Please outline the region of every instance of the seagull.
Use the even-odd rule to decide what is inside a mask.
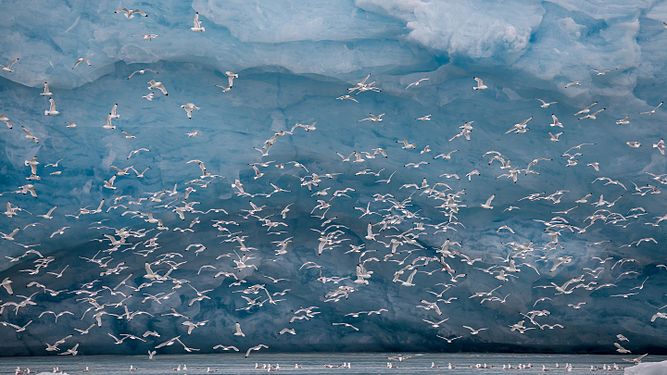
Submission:
[[[581,82],[579,81],[572,81],[565,84],[564,84],[563,88],[567,89],[568,88],[576,86],[581,86]]]
[[[79,345],[78,342],[75,346],[69,349],[62,353],[57,354],[63,356],[64,356],[68,355],[75,356],[78,354],[78,349]]]
[[[449,344],[450,344],[454,341],[458,339],[463,338],[463,336],[458,336],[452,337],[450,338],[438,335],[435,336],[443,340],[444,340]]]
[[[660,139],[657,143],[653,144],[652,147],[657,149],[660,153],[660,154],[664,156],[666,153],[666,148],[664,139]]]
[[[513,125],[510,129],[505,132],[505,134],[513,133],[518,134],[526,133],[529,129],[528,128],[528,124],[533,118],[532,116],[520,122]]]
[[[8,62],[6,65],[2,65],[1,69],[5,72],[13,72],[13,66],[21,60],[19,59],[21,58],[17,57]]]
[[[258,344],[258,345],[251,347],[247,350],[245,354],[245,358],[248,358],[252,351],[258,351],[264,348],[264,349],[268,349],[269,348],[267,345],[263,344]]]
[[[462,327],[467,329],[471,331],[471,335],[477,335],[481,332],[489,329],[487,328],[483,328],[475,329],[469,326],[464,325]]]
[[[614,346],[617,348],[616,351],[621,354],[630,354],[631,352],[631,351],[625,348],[618,343],[616,342],[614,342]]]
[[[40,96],[49,96],[49,97],[53,96],[53,94],[50,90],[49,87],[48,82],[45,81],[43,84],[43,90],[41,94],[40,92]]]
[[[121,117],[120,116],[118,113],[118,103],[114,103],[111,110],[109,114],[109,117],[113,119],[117,119]]]
[[[473,87],[473,90],[477,91],[480,90],[484,90],[488,88],[488,87],[481,78],[477,77],[473,77],[476,83],[476,86]]]
[[[146,69],[142,69],[136,70],[133,72],[128,76],[127,75],[127,79],[133,79],[131,78],[138,74],[140,75],[143,75],[150,72],[150,73],[154,73],[157,74],[156,70],[144,68]]]
[[[550,107],[551,105],[559,103],[556,101],[550,102],[546,102],[545,100],[538,98],[537,99],[541,104],[540,103],[540,108],[546,109]]]
[[[148,33],[143,35],[143,39],[146,40],[150,41],[155,39],[159,37],[159,34],[152,33]]]
[[[341,323],[335,322],[337,323],[332,323],[332,326],[342,326],[353,329],[353,330],[358,332],[359,330],[359,328],[358,328],[353,325],[348,323],[340,322]]]
[[[220,344],[217,345],[213,347],[214,350],[221,349],[224,351],[227,351],[232,350],[237,352],[240,350],[235,346],[227,346]]]
[[[143,148],[141,148],[134,150],[133,150],[128,154],[127,159],[128,160],[134,156],[141,152],[150,152],[150,149],[142,147]]]
[[[31,131],[28,129],[22,126],[22,130],[25,134],[25,138],[29,139],[30,140],[35,143],[39,143],[39,138],[33,135]]]
[[[87,66],[92,66],[91,62],[86,58],[84,57],[79,57],[75,62],[72,68],[73,71],[76,68],[81,64],[85,62]]]
[[[630,123],[630,117],[631,116],[627,115],[622,118],[615,121],[616,124],[622,126],[631,124]]]
[[[642,112],[640,112],[640,115],[652,115],[656,114],[657,110],[661,108],[663,106],[664,102],[662,100],[659,104],[652,109],[648,111]]]
[[[347,100],[352,101],[358,103],[360,102],[355,98],[352,96],[348,94],[344,94],[346,95],[342,95],[336,98],[338,100],[344,101]]]
[[[104,188],[112,190],[116,190],[117,188],[114,186],[115,180],[117,176],[115,175],[113,175],[109,180],[105,180],[104,183]]]
[[[13,121],[5,114],[0,114],[0,122],[4,122],[8,129],[13,129]]]
[[[410,88],[419,86],[422,82],[429,81],[429,78],[421,78],[407,85],[405,89],[410,89]]]
[[[21,326],[7,322],[0,322],[0,325],[7,327],[13,328],[16,332],[17,333],[25,332],[26,328],[32,323],[32,320],[29,321],[29,322],[22,326]]]
[[[163,95],[168,96],[168,92],[165,86],[162,82],[154,80],[150,80],[147,82],[148,86],[148,90],[152,90],[156,89],[160,91]],[[152,100],[152,98],[151,99],[147,99],[148,101]]]
[[[638,357],[630,359],[627,359],[623,358],[624,361],[636,364],[642,363],[640,362],[649,354],[647,353],[642,355],[641,355]]]
[[[239,322],[236,322],[234,326],[234,331],[233,335],[236,336],[245,337],[245,335],[242,330]]]
[[[53,98],[49,98],[49,109],[44,111],[44,115],[47,116],[55,116],[60,114],[60,112],[58,110],[57,112],[55,100]]]
[[[563,125],[555,115],[555,114],[552,113],[551,115],[552,121],[549,125],[552,127],[558,127],[563,128]]]
[[[383,115],[384,117],[385,113],[383,113],[376,115],[369,113],[369,116],[358,121],[361,122],[367,121],[374,122],[382,122],[383,120]]]
[[[558,142],[560,137],[563,133],[564,132],[561,132],[554,134],[550,132],[548,133],[551,142]]]
[[[280,330],[279,333],[281,335],[287,334],[296,335],[296,333],[295,329],[291,328],[284,328]]]
[[[110,130],[112,130],[116,129],[116,127],[112,122],[112,120],[113,118],[111,113],[109,113],[106,118],[106,120],[104,124],[103,123],[102,128]]]
[[[122,13],[127,19],[131,19],[133,18],[135,14],[144,17],[148,17],[148,14],[144,11],[140,9],[129,9],[124,7],[122,8],[117,9],[113,12],[116,14]]]
[[[237,73],[230,71],[225,71],[225,76],[226,76],[228,81],[227,90],[228,91],[233,87],[235,78],[236,79],[238,79],[239,75]]]
[[[194,16],[193,23],[193,27],[191,27],[191,30],[195,32],[205,32],[205,28],[202,24],[199,18],[199,14],[197,11]]]
[[[0,286],[4,288],[6,292],[10,295],[12,295],[14,294],[12,286],[12,282],[7,276],[1,283],[0,281]]]
[[[69,335],[57,341],[53,344],[50,344],[46,343],[47,349],[46,347],[46,351],[50,352],[54,351],[58,351],[61,350],[57,347],[60,345],[65,343],[67,339],[71,338],[72,336],[73,335]]]
[[[595,120],[597,119],[597,115],[606,110],[606,106],[605,108],[602,108],[594,112],[588,113],[582,117],[579,117],[579,121],[580,120],[588,119]]]
[[[4,240],[13,241],[15,240],[14,236],[21,230],[18,227],[11,231],[12,232],[6,233],[0,232],[0,238],[2,238]]]
[[[186,117],[187,115],[188,119],[192,119],[192,115],[193,111],[201,109],[193,103],[189,102],[179,106],[186,112]]]
[[[486,202],[480,205],[482,208],[487,209],[493,209],[493,207],[491,204],[495,197],[495,194],[492,194],[486,201]]]
[[[444,323],[449,320],[449,318],[445,318],[445,319],[438,321],[432,321],[425,319],[423,319],[421,320],[427,323],[433,328],[440,328],[440,325]]]

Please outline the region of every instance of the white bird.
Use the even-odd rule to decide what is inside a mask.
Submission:
[[[554,134],[550,132],[548,133],[551,142],[558,142],[560,137],[563,133],[564,132],[561,132]]]
[[[112,119],[116,119],[120,118],[120,115],[118,113],[118,103],[114,103],[110,112],[109,115]]]
[[[641,115],[654,115],[657,111],[659,109],[664,105],[664,102],[662,100],[657,106],[652,109],[648,111],[640,112]]]
[[[6,292],[10,295],[12,295],[14,294],[12,286],[12,280],[7,277],[1,282],[0,281],[0,286],[4,288]]]
[[[382,122],[383,120],[383,115],[384,117],[385,113],[383,113],[376,115],[369,113],[369,116],[359,120],[359,122],[369,121],[372,122]]]
[[[493,209],[492,202],[494,199],[495,198],[495,194],[493,194],[485,201],[486,202],[480,205],[480,206],[485,209]]]
[[[462,327],[467,329],[471,331],[471,335],[477,335],[481,332],[489,329],[487,328],[483,328],[475,329],[469,326],[464,325]]]
[[[227,351],[232,350],[237,352],[240,350],[235,346],[227,346],[220,344],[213,346],[213,348],[214,350],[218,349],[222,349],[223,351]]]
[[[660,154],[664,156],[666,153],[666,148],[664,139],[660,139],[657,143],[653,144],[652,147],[657,149],[660,153]]]
[[[225,71],[225,76],[226,76],[228,81],[227,90],[228,91],[233,87],[235,78],[236,79],[238,79],[239,75],[237,73],[230,71]]]
[[[614,342],[614,346],[618,349],[615,350],[619,353],[624,354],[630,354],[631,352],[631,351],[625,348],[618,343],[616,342]]]
[[[419,86],[422,82],[429,81],[429,78],[421,78],[407,85],[405,89],[410,89],[410,88]]]
[[[192,115],[193,111],[201,109],[193,103],[189,102],[179,106],[186,112],[186,117],[187,115],[188,119],[192,119]]]
[[[131,79],[136,75],[143,75],[149,72],[152,73],[157,73],[156,71],[148,68],[143,68],[145,69],[140,69],[132,72],[128,77],[127,80]]]
[[[150,152],[150,149],[142,147],[143,148],[138,148],[140,149],[133,150],[128,154],[127,159],[128,160],[131,158],[135,155],[141,152]]]
[[[343,101],[346,100],[352,101],[358,103],[360,102],[355,98],[352,96],[348,94],[344,94],[346,95],[341,95],[335,99]]]
[[[7,128],[9,129],[13,129],[13,122],[6,114],[2,113],[0,113],[0,122],[4,122]]]
[[[104,188],[114,190],[118,189],[114,186],[114,185],[116,177],[118,176],[114,175],[108,180],[105,180],[104,183]]]
[[[60,112],[58,110],[57,112],[55,100],[53,98],[49,98],[49,109],[44,111],[44,115],[47,116],[55,116],[60,114]]]
[[[127,19],[131,19],[133,18],[135,14],[144,17],[148,17],[148,14],[144,11],[140,9],[130,9],[123,7],[124,8],[119,8],[114,11],[115,15],[116,14],[122,13]]]
[[[163,95],[168,96],[168,92],[165,86],[161,81],[157,81],[152,79],[147,82],[148,86],[148,89],[152,91],[152,90],[156,89],[160,91]],[[148,101],[152,100],[152,96],[151,99],[146,98]]]
[[[541,103],[540,106],[540,108],[546,109],[550,107],[551,105],[559,103],[556,101],[550,102],[546,102],[545,100],[538,98],[537,100]]]
[[[58,346],[65,343],[67,339],[71,338],[72,336],[73,335],[69,335],[57,341],[53,344],[50,344],[46,343],[47,349],[46,347],[46,351],[50,352],[55,351],[60,351],[59,347]]]
[[[245,337],[245,332],[244,334],[242,330],[239,322],[235,322],[233,335],[236,336]]]
[[[552,113],[551,115],[552,121],[549,125],[551,127],[558,127],[563,128],[563,125],[555,115],[555,114]]]
[[[79,66],[81,64],[85,62],[87,66],[92,66],[91,62],[87,58],[83,57],[79,57],[75,62],[72,68],[72,70],[73,70]]]
[[[21,60],[19,59],[21,58],[17,57],[8,62],[6,65],[2,65],[2,71],[7,72],[13,72],[13,66]]]
[[[484,90],[488,88],[488,87],[481,78],[477,77],[473,77],[476,83],[476,86],[473,87],[473,90],[477,91],[480,90]]]
[[[2,321],[1,320],[0,325],[7,327],[13,328],[17,333],[25,332],[27,327],[33,322],[33,320],[29,320],[25,325],[21,326],[4,321]]]
[[[14,236],[21,230],[18,227],[8,233],[0,232],[0,238],[2,238],[4,240],[13,241],[15,240]]]
[[[102,126],[103,129],[112,130],[116,129],[116,127],[112,122],[113,118],[111,114],[112,113],[109,113],[106,118],[106,120],[104,124]]]
[[[269,347],[266,345],[262,344],[258,344],[258,345],[251,347],[247,350],[245,354],[245,358],[248,358],[252,351],[258,351],[264,348],[264,349],[268,349]]]
[[[62,353],[60,353],[58,354],[64,356],[68,355],[75,356],[78,354],[78,349],[79,345],[78,342],[75,346],[69,349]]]
[[[49,97],[53,95],[49,88],[48,82],[45,81],[43,84],[43,89],[42,93],[39,94],[42,96],[49,96]]]
[[[194,16],[193,23],[193,27],[191,27],[191,30],[195,32],[205,32],[205,28],[202,24],[199,18],[199,14],[197,11]]]
[[[616,124],[622,126],[629,125],[630,123],[630,117],[631,116],[627,115],[622,118],[615,121]]]
[[[568,88],[577,86],[581,86],[581,82],[579,81],[572,81],[565,84],[564,84],[563,88],[567,89]]]
[[[358,332],[359,330],[360,329],[351,324],[343,322],[336,322],[331,324],[333,325],[331,326],[342,326],[353,329],[354,331]]]

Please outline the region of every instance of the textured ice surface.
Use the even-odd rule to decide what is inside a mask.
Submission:
[[[623,371],[625,375],[661,375],[667,373],[667,361],[660,362],[654,362],[642,363],[638,365],[627,368]]]
[[[184,343],[207,353],[215,344],[236,345],[242,350],[262,342],[273,351],[346,350],[468,350],[613,351],[619,332],[631,340],[620,344],[638,354],[667,348],[665,297],[667,282],[664,227],[666,158],[653,146],[665,135],[665,108],[644,115],[664,99],[667,5],[656,1],[502,1],[316,1],[167,1],[121,5],[146,11],[149,17],[114,15],[118,3],[82,1],[1,2],[0,64],[20,57],[12,72],[0,71],[0,110],[14,122],[13,130],[0,125],[0,206],[10,203],[26,211],[0,216],[0,231],[6,234],[19,227],[14,239],[0,239],[0,279],[12,280],[13,296],[0,289],[1,320],[20,327],[0,326],[1,354],[46,354],[44,346],[70,334],[60,352],[80,343],[79,353],[142,353],[179,334]],[[447,238],[462,243],[446,261],[462,278],[453,282],[436,260],[418,268],[413,288],[393,282],[396,270],[404,281],[420,257],[434,258]],[[319,231],[324,229],[317,200],[334,201],[324,217],[343,231],[317,256]],[[510,171],[483,154],[496,149],[515,168],[523,170],[534,158],[548,158],[530,168],[538,174],[518,173],[516,183],[499,175]],[[368,285],[353,283],[359,253],[346,253],[352,245],[366,244],[367,269],[373,272]],[[274,134],[298,124],[316,123],[317,130],[281,137],[263,158],[257,150]],[[353,95],[359,102],[335,100],[368,74],[382,91]],[[388,153],[359,163],[343,162],[337,153],[368,152],[377,147]],[[146,280],[145,262],[161,275],[174,268],[168,281],[132,291]],[[415,307],[446,288],[437,283],[453,284],[438,303],[443,315]],[[115,345],[108,333],[141,335],[150,329],[162,335]],[[241,197],[231,185],[237,178],[251,194],[270,194],[271,182],[289,191],[267,196]],[[144,100],[150,78],[164,83],[170,95]],[[369,201],[373,211],[400,218],[382,233],[379,214],[359,218]],[[60,115],[44,117],[48,97],[38,95],[47,80]],[[298,309],[316,305],[321,313],[308,321],[288,322]],[[257,269],[239,269],[233,261],[246,245]],[[598,120],[578,120],[573,114],[595,101]],[[146,170],[142,179],[133,172],[115,177],[114,191],[103,186],[118,171],[111,167]],[[451,139],[465,121],[475,121],[471,140]],[[312,174],[341,173],[309,189],[302,185]],[[442,197],[458,192],[460,210],[451,217]],[[101,128],[114,102],[119,104],[115,130]],[[327,294],[343,286],[354,288],[347,298],[327,301]],[[511,126],[533,116],[525,134],[504,134]],[[246,311],[246,297],[262,301],[287,288],[287,293]],[[26,162],[37,156],[39,181],[30,181]],[[222,93],[228,69],[239,74],[231,91]],[[194,11],[199,11],[206,32],[191,32]],[[424,178],[446,195],[402,185],[421,184]],[[249,164],[272,160],[258,180]],[[507,302],[468,297],[501,286],[492,295]],[[276,242],[291,237],[286,255],[275,255]],[[190,159],[202,160],[213,177],[198,181],[202,171]],[[474,92],[472,76],[481,76],[490,88]],[[180,105],[192,102],[199,107],[189,121]],[[181,220],[173,209],[199,201]],[[27,184],[34,184],[38,197],[15,192]],[[240,293],[254,284],[265,284],[266,293]],[[370,114],[386,113],[382,122],[358,122]],[[80,335],[102,310],[101,326]],[[370,222],[382,243],[364,238]],[[524,335],[508,327],[522,320],[529,329]],[[184,321],[208,322],[188,334]],[[382,309],[381,315],[345,316],[350,313]],[[78,216],[83,207],[94,210],[103,199],[102,211]],[[450,319],[435,329],[421,320]],[[158,350],[170,354],[184,351],[178,344]],[[463,325],[490,328],[473,336]],[[243,220],[252,203],[265,208]],[[123,307],[150,313],[129,318]],[[536,98],[559,102],[542,110]],[[493,211],[479,207],[493,193]],[[55,319],[44,310],[74,312]],[[565,128],[549,127],[554,112]],[[209,297],[198,302],[189,284]],[[232,336],[238,320],[247,336]],[[295,328],[297,336],[277,334],[284,327]],[[39,139],[39,144],[26,139],[23,126]],[[372,196],[389,193],[396,198],[382,202]],[[36,243],[42,258],[24,251]],[[163,316],[173,307],[187,317]],[[37,304],[15,307],[30,295]],[[562,131],[559,142],[550,142],[548,134]],[[56,205],[52,219],[37,218]],[[450,161],[433,156],[455,150]],[[464,176],[476,168],[481,173],[470,181]],[[449,344],[436,336],[463,337]],[[609,177],[624,185],[608,184],[597,177]],[[262,275],[290,279],[276,284]],[[405,87],[421,78],[430,79],[411,89]],[[397,171],[389,184],[375,183]],[[242,243],[234,239],[236,231],[248,236]],[[144,75],[127,76],[139,69],[152,69]],[[542,200],[519,200],[536,192]],[[349,197],[332,195],[347,186]],[[213,226],[215,219],[240,223]],[[234,277],[212,277],[220,271],[233,273]],[[359,331],[331,324],[352,323]],[[402,241],[392,256],[392,239]],[[417,168],[405,167],[421,161],[430,162]],[[441,177],[443,173],[458,174],[460,179]],[[451,219],[452,227],[433,227]],[[36,282],[58,292],[45,293]],[[292,203],[284,220],[279,212]],[[549,310],[538,318],[529,311]],[[236,276],[246,284],[230,286]],[[629,125],[615,124],[628,115]],[[367,168],[380,176],[358,173]],[[416,121],[429,113],[433,121]],[[301,267],[315,261],[321,268]],[[129,158],[130,151],[149,148]],[[575,202],[590,192],[588,202]],[[86,61],[72,69],[79,56]]]

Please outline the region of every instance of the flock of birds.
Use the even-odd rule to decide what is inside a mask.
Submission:
[[[462,339],[483,341],[490,329],[483,321],[452,325],[447,313],[475,302],[481,310],[512,304],[511,284],[528,273],[537,281],[531,309],[516,310],[516,320],[506,322],[504,335],[534,335],[567,329],[567,322],[551,314],[556,307],[574,310],[585,309],[603,289],[613,301],[631,300],[651,286],[653,279],[665,279],[666,264],[652,264],[651,276],[642,276],[643,261],[628,255],[634,248],[659,244],[656,237],[628,238],[628,243],[616,246],[608,241],[586,243],[602,254],[585,259],[578,275],[562,280],[560,272],[577,259],[562,253],[561,235],[582,236],[604,225],[618,230],[636,226],[661,228],[667,214],[650,217],[650,198],[661,199],[661,187],[667,184],[667,174],[647,172],[648,183],[639,183],[602,175],[603,162],[583,162],[585,150],[594,143],[583,142],[564,151],[560,161],[539,156],[525,165],[517,165],[499,150],[487,150],[477,168],[443,173],[436,178],[427,175],[415,181],[398,181],[404,170],[412,172],[437,161],[443,165],[466,153],[466,145],[474,138],[475,120],[463,122],[441,146],[452,145],[447,152],[436,152],[435,146],[421,145],[404,138],[391,148],[374,147],[338,154],[340,170],[325,170],[298,160],[271,160],[271,149],[289,136],[300,142],[317,129],[317,123],[300,124],[275,132],[258,147],[250,178],[224,182],[225,178],[208,169],[203,159],[183,160],[183,169],[199,173],[197,177],[163,189],[134,196],[121,193],[123,180],[145,178],[156,165],[139,165],[152,150],[149,146],[136,147],[98,183],[106,198],[71,213],[54,206],[39,215],[13,202],[12,195],[28,195],[49,202],[39,191],[47,184],[57,184],[68,158],[45,162],[39,153],[25,161],[27,182],[4,194],[3,226],[11,228],[0,234],[5,254],[22,247],[23,253],[4,256],[10,267],[0,281],[0,331],[6,339],[53,334],[35,326],[56,324],[70,333],[43,343],[45,355],[77,356],[83,335],[96,335],[101,340],[147,352],[151,359],[164,350],[192,353],[202,351],[242,352],[246,355],[270,349],[256,332],[259,323],[250,319],[254,313],[293,303],[271,337],[280,340],[309,333],[308,324],[327,317],[327,324],[349,336],[362,330],[364,320],[385,319],[412,313],[441,340],[443,347]],[[466,244],[455,237],[466,229],[459,217],[467,210],[493,210],[505,213],[544,203],[555,206],[550,219],[536,219],[550,239],[543,244],[518,240],[520,230],[502,222],[496,230],[507,248],[506,257],[474,256]],[[539,169],[544,163],[560,163],[565,168],[590,168],[601,174],[591,184],[591,193],[572,198],[565,189],[531,193],[514,202],[499,204],[497,192],[479,203],[466,198],[467,187],[482,174],[513,182],[542,175]],[[395,311],[391,303],[333,317],[321,307],[339,304],[338,312],[364,288],[370,288],[392,267],[395,288],[426,287],[413,311]],[[71,222],[48,233],[49,239],[57,239],[85,222],[96,236],[88,252],[71,256],[67,265],[35,244],[20,242],[25,232],[48,226],[55,218]],[[219,309],[223,304],[241,319],[229,323],[227,340],[209,348],[194,347],[192,337],[207,334],[210,320],[196,317],[206,309]],[[232,189],[234,204],[246,207],[236,212],[224,207],[205,207],[196,199],[217,183]],[[335,99],[354,105],[382,90],[368,75]],[[99,130],[117,133],[130,143],[148,142],[117,128],[123,109],[114,103]],[[168,106],[168,83],[150,78],[144,100]],[[68,111],[57,106],[55,90],[45,81],[40,95],[49,101],[42,115],[52,117]],[[558,142],[570,122],[554,111],[546,144]],[[22,120],[3,113],[0,118],[10,132],[18,123],[27,143],[41,142]],[[285,288],[280,284],[310,288],[314,283],[328,289],[318,301],[305,301],[294,288]],[[573,114],[580,121],[595,121],[606,108],[596,100]],[[377,169],[386,159],[401,158],[402,153],[416,154],[421,159],[394,170]],[[534,116],[529,116],[506,129],[507,136],[520,136],[530,130]],[[631,354],[629,339],[621,333],[609,345],[621,354]],[[228,70],[225,84],[217,85],[224,95],[231,95],[239,75]],[[667,318],[667,304],[642,319],[652,326]],[[361,126],[376,126],[385,120],[385,113],[372,113],[358,121]],[[179,106],[188,120],[204,109],[189,101]],[[647,200],[647,206],[618,210],[628,197]],[[157,328],[140,330],[136,328],[165,326],[167,320],[179,328],[178,334],[168,336]],[[142,10],[122,8],[115,11],[127,18],[150,16]],[[475,76],[473,90],[480,96],[491,87],[481,78]],[[460,285],[471,279],[466,288],[494,284],[461,298]],[[0,69],[7,75],[21,67],[18,56]],[[657,138],[648,151],[665,155],[665,140]],[[300,216],[318,223],[307,229],[289,223]],[[551,109],[557,102],[537,98],[536,111]],[[200,33],[207,31],[196,13],[190,31]],[[86,56],[76,58],[72,70],[93,65]],[[429,80],[427,76],[407,85],[404,90],[417,90]],[[303,260],[297,269],[287,269],[287,256]],[[157,73],[149,68],[132,72],[127,79]],[[655,116],[661,111],[662,102],[638,116]],[[319,260],[331,256],[339,266],[332,269]],[[642,148],[645,140],[629,140],[627,147]],[[386,192],[365,195],[368,184]],[[215,245],[200,239],[213,230]],[[630,116],[616,120],[618,126],[630,126]],[[421,122],[432,121],[428,113],[416,119]],[[76,122],[67,122],[67,129],[77,129]],[[157,34],[146,34],[144,40],[156,39]],[[564,87],[580,86],[580,82],[569,82]],[[202,136],[195,129],[187,137]],[[308,233],[318,236],[314,242],[307,238]],[[352,269],[341,268],[352,259]],[[111,226],[114,221],[133,225]],[[95,272],[95,279],[80,279]],[[640,362],[644,355],[627,360]]]

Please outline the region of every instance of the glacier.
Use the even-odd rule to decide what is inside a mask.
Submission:
[[[0,127],[0,233],[0,277],[11,290],[0,288],[1,355],[59,354],[79,343],[78,354],[142,354],[174,336],[186,344],[158,347],[158,353],[182,353],[187,347],[213,353],[216,344],[235,345],[243,351],[262,342],[272,351],[496,351],[600,353],[616,352],[615,342],[634,353],[665,353],[667,262],[664,225],[667,203],[660,190],[667,184],[667,160],[658,143],[665,135],[664,86],[667,82],[667,3],[659,1],[482,1],[370,0],[312,1],[208,0],[145,2],[34,1],[29,4],[11,0],[0,3],[4,16],[0,46],[0,111],[8,119]],[[348,100],[336,100],[368,75],[379,92],[353,92]],[[47,81],[60,114],[46,117],[49,95],[40,95]],[[474,121],[470,141],[454,137],[466,121]],[[596,120],[572,115],[595,102]],[[113,129],[102,128],[114,103],[118,112]],[[119,7],[139,8],[149,16],[125,17]],[[149,79],[164,83],[169,95],[147,89]],[[194,12],[198,12],[205,32],[192,32]],[[198,108],[189,120],[180,105],[193,102]],[[45,351],[46,345],[70,335],[57,351]],[[489,88],[473,91],[474,77],[481,77]],[[529,118],[526,132],[505,132]],[[356,283],[360,261],[371,274]],[[226,71],[239,74],[229,91]],[[414,286],[401,284],[415,268]],[[239,322],[246,336],[234,336],[234,323]],[[517,167],[516,181],[500,176]],[[370,115],[385,114],[382,121],[361,121]],[[479,207],[493,194],[493,210]],[[433,300],[443,314],[423,307]],[[473,336],[465,326],[488,329]],[[555,113],[564,127],[549,126]],[[557,103],[541,109],[538,98]],[[317,306],[306,319],[300,309]],[[278,333],[284,327],[294,328],[296,335]],[[547,133],[564,132],[555,143]],[[71,312],[57,318],[44,311]],[[286,254],[275,251],[286,240]],[[367,238],[370,223],[377,238]],[[449,319],[435,327],[425,322]],[[39,217],[54,207],[52,218]],[[31,178],[31,162],[40,179]]]

